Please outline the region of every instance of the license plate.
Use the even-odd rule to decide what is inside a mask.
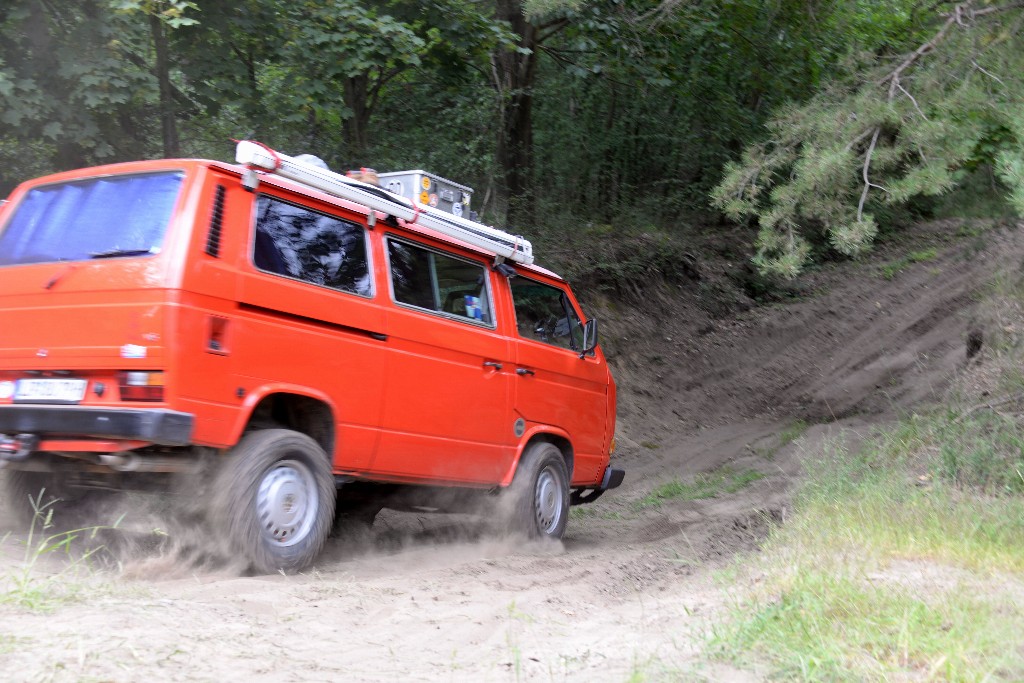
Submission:
[[[81,401],[84,397],[87,385],[87,380],[81,379],[48,379],[22,379],[17,381],[13,400],[18,401],[61,402],[76,403]]]

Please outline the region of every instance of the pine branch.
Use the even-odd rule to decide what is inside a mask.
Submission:
[[[928,118],[921,109],[917,101],[910,92],[905,89],[902,84],[898,85],[900,91],[908,97],[913,104],[915,108],[922,118],[927,121]]]
[[[857,222],[861,222],[863,215],[863,210],[869,190],[872,185],[869,179],[869,170],[872,157],[881,128],[877,126],[874,130],[869,147],[865,154],[865,159],[862,171],[864,185],[858,205],[857,214]]]
[[[845,148],[845,151],[850,151],[857,145],[865,139],[872,135],[876,129],[868,128],[848,143]]]
[[[923,56],[933,50],[945,37],[951,27],[955,25],[966,27],[964,19],[973,20],[979,17],[1024,8],[1024,0],[1003,5],[978,9],[972,8],[973,0],[955,5],[953,11],[947,14],[939,14],[946,17],[945,21],[936,33],[931,38],[905,57],[899,66],[877,82],[880,86],[889,83],[888,100],[891,102],[900,86],[899,81],[902,74]]]

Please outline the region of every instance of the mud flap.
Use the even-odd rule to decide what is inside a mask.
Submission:
[[[602,482],[598,487],[590,489],[579,489],[573,490],[570,494],[570,505],[578,505],[590,503],[596,500],[608,489],[616,488],[621,485],[625,474],[624,470],[618,468],[608,467],[605,471]]]

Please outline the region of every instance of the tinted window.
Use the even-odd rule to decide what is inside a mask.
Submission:
[[[261,270],[348,292],[368,296],[372,293],[368,265],[365,230],[360,225],[266,196],[257,198],[257,213],[253,259],[255,265]]]
[[[487,272],[484,266],[406,243],[389,239],[388,246],[393,292],[397,302],[466,319],[492,324],[487,283]]]
[[[558,288],[517,276],[510,281],[516,314],[517,327],[519,336],[578,351],[582,348],[582,326],[580,320],[566,294]]]
[[[0,236],[0,265],[5,265],[142,255],[159,252],[182,183],[183,173],[175,171],[170,173],[107,177],[50,185],[31,190],[15,208],[6,228]]]

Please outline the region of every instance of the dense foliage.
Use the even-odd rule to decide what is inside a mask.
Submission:
[[[839,72],[808,101],[785,106],[771,119],[767,139],[747,147],[740,162],[729,164],[713,198],[735,220],[753,214],[759,223],[757,263],[764,269],[788,276],[797,275],[811,251],[807,233],[820,226],[833,250],[853,256],[869,248],[880,227],[874,213],[920,196],[939,195],[956,187],[973,167],[992,165],[1017,211],[1024,215],[1024,111],[1024,3],[963,2],[959,4],[939,3],[919,20],[903,19],[901,29],[893,34],[868,32],[854,43]]]
[[[290,153],[315,152],[335,167],[424,168],[472,185],[487,219],[554,234],[581,222],[677,231],[718,224],[723,214],[759,230],[757,262],[766,270],[794,276],[816,243],[849,255],[866,249],[878,228],[879,207],[949,190],[974,168],[994,168],[995,190],[1007,192],[1024,211],[1021,3],[975,0],[960,4],[911,0],[425,0],[242,0],[232,3],[196,0],[8,0],[0,10],[0,193],[23,179],[49,171],[117,160],[165,156],[231,157],[231,138],[254,137]]]

